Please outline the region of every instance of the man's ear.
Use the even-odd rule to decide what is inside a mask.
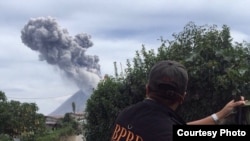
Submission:
[[[185,92],[187,91],[185,91],[182,98],[180,100],[180,104],[182,104],[184,100],[187,93]]]

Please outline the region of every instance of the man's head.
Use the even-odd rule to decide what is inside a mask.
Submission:
[[[157,63],[152,67],[150,72],[149,75],[147,89],[147,96],[156,100],[163,101],[168,101],[168,104],[172,104],[178,101],[183,100],[186,90],[188,81],[188,75],[186,70],[184,66],[181,64],[175,61],[168,60],[164,60]]]

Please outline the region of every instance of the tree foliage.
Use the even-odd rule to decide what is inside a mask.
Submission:
[[[198,26],[191,22],[184,27],[182,32],[172,34],[174,39],[170,40],[160,39],[160,47],[156,50],[146,50],[146,48],[143,44],[141,51],[136,51],[135,56],[131,63],[128,59],[127,63],[127,67],[125,70],[125,75],[119,76],[117,72],[114,78],[111,77],[101,82],[87,103],[86,113],[86,123],[85,128],[87,140],[92,141],[103,139],[108,141],[110,136],[111,128],[115,119],[117,114],[125,107],[142,100],[145,98],[145,88],[149,71],[154,63],[160,60],[175,60],[185,65],[188,71],[189,79],[186,98],[183,104],[177,111],[186,121],[197,119],[208,115],[222,108],[228,101],[232,99],[234,95],[239,94],[249,98],[250,82],[250,77],[246,77],[250,75],[250,59],[249,44],[244,41],[242,43],[234,42],[230,34],[230,28],[225,25],[219,28],[215,25],[210,26],[208,25]]]
[[[191,22],[185,27],[183,31],[178,34],[174,34],[174,40],[169,42],[169,46],[167,47],[163,46],[158,49],[166,51],[163,54],[168,57],[162,59],[167,59],[176,60],[182,63],[186,66],[189,73],[189,83],[187,91],[188,95],[183,106],[181,106],[179,111],[186,120],[192,120],[203,117],[222,108],[227,102],[233,98],[233,95],[238,94],[249,97],[248,91],[250,90],[249,77],[245,77],[249,75],[249,45],[244,41],[241,43],[232,43],[233,39],[231,38],[229,26],[223,25],[220,31],[215,25],[211,26],[198,26]],[[196,109],[190,113],[189,109]]]
[[[76,107],[75,102],[72,102],[72,110],[74,114],[76,110]]]
[[[13,141],[9,135],[5,134],[0,134],[0,140],[3,141]]]
[[[35,136],[31,141],[65,141],[72,140],[70,138],[76,135],[82,134],[82,127],[81,123],[78,118],[74,117],[75,115],[75,113],[66,113],[63,118],[59,119],[58,120],[56,126],[52,128],[47,128],[47,130],[39,135]],[[26,141],[27,140],[25,137],[25,139],[21,138]]]
[[[96,89],[87,102],[86,113],[85,112],[86,122],[84,125],[84,129],[86,140],[92,140],[90,141],[100,140],[100,138],[103,140],[108,140],[110,135],[110,131],[113,125],[112,125],[116,117],[120,110],[129,105],[130,105],[130,99],[132,99],[128,97],[124,94],[125,92],[127,87],[125,87],[121,79],[116,79],[111,76],[106,76],[104,80],[101,81],[98,85],[98,89]]]
[[[0,133],[9,135],[11,137],[32,136],[39,134],[45,130],[45,119],[43,115],[38,113],[37,114],[38,109],[37,105],[33,103],[22,103],[18,101],[7,101],[7,99],[4,93],[5,92],[0,92],[1,97],[5,97],[0,102]]]

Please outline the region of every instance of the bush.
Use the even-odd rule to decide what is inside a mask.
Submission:
[[[12,141],[11,137],[5,134],[0,134],[0,141]]]

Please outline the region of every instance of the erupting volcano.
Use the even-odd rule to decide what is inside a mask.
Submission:
[[[79,87],[79,91],[77,92],[53,112],[52,111],[51,115],[63,115],[68,112],[72,112],[72,102],[76,103],[75,104],[76,112],[83,112],[85,107],[85,103],[101,78],[101,75],[99,61],[99,57],[95,55],[87,55],[86,53],[87,49],[93,46],[93,44],[91,40],[91,36],[85,33],[78,34],[73,37],[69,35],[68,31],[65,29],[61,29],[54,18],[50,17],[39,17],[30,19],[24,27],[21,32],[21,38],[23,43],[28,47],[33,50],[38,52],[40,61],[46,61],[47,63],[56,67],[71,81],[75,83]]]

